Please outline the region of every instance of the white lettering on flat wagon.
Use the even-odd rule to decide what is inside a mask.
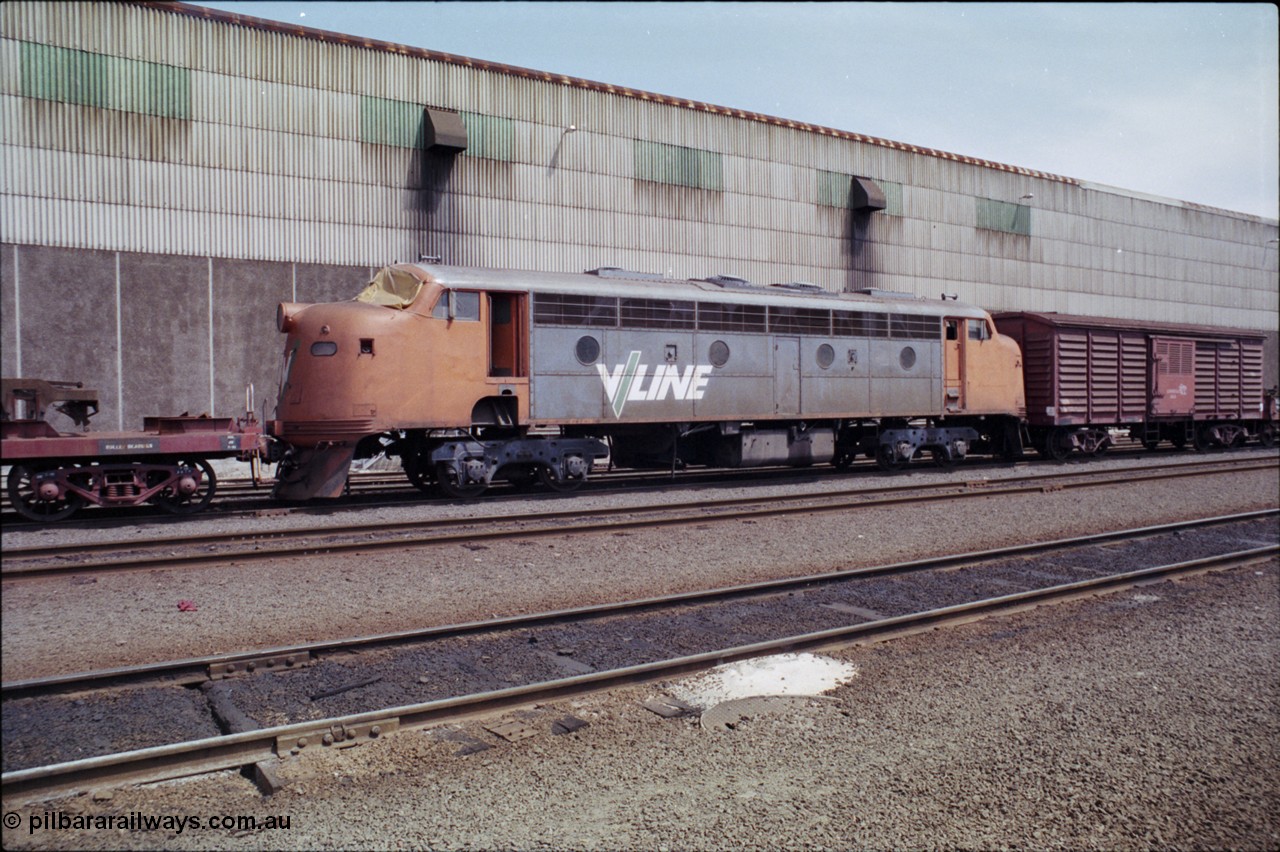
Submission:
[[[702,400],[713,365],[693,365],[682,369],[676,365],[660,365],[653,370],[652,378],[648,374],[648,365],[640,364],[641,351],[632,350],[625,364],[616,365],[611,372],[602,363],[596,366],[615,416],[620,417],[627,401],[656,401],[671,398],[678,400]]]

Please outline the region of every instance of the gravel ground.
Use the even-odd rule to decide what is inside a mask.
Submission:
[[[1280,472],[1275,470],[1006,497],[991,496],[916,507],[898,507],[697,525],[651,532],[633,531],[606,535],[541,537],[508,543],[468,544],[249,564],[4,583],[1,673],[8,680],[438,625],[508,614],[539,611],[918,558],[1197,517],[1205,505],[1222,514],[1277,506]],[[871,474],[815,477],[804,484],[702,489],[678,494],[614,495],[588,498],[602,504],[668,501],[809,490],[980,478],[971,471],[946,474],[922,472],[891,478]],[[492,514],[496,504],[413,506],[334,513],[335,522]],[[5,533],[4,547],[104,538],[101,530],[50,529],[34,533]],[[218,522],[218,528],[312,525],[316,515]],[[125,527],[112,532],[122,539],[180,533],[180,525]],[[1090,470],[1135,464],[1128,458],[1078,466]],[[567,507],[580,497],[536,501],[540,507]],[[195,601],[197,611],[179,611],[179,600]],[[996,479],[1002,472],[985,469],[980,477]],[[501,503],[515,513],[521,503]]]
[[[4,830],[3,848],[742,848],[1028,847],[1033,848],[1277,848],[1280,833],[1280,566],[1273,562],[833,654],[859,668],[857,679],[821,698],[798,699],[708,731],[693,717],[663,719],[640,706],[664,687],[635,687],[540,709],[532,738],[507,743],[476,722],[458,730],[405,732],[371,745],[284,761],[279,768],[286,789],[267,799],[239,774],[227,773],[14,809],[20,828]],[[1192,480],[957,501],[947,504],[609,536],[537,539],[476,549],[461,546],[259,565],[4,584],[4,679],[444,623],[910,558],[1195,517],[1203,505],[1222,513],[1277,506],[1280,470]],[[31,818],[55,819],[80,817],[251,815],[289,817],[289,830],[28,831]],[[382,509],[362,517],[489,513],[492,505]],[[797,488],[878,487],[883,476],[818,478]],[[569,714],[590,724],[565,736],[548,733],[549,721]],[[24,538],[47,542],[81,533],[55,529]],[[178,612],[179,599],[196,600],[197,612]],[[154,530],[124,529],[120,536],[155,535]],[[315,518],[280,518],[274,523],[313,523]],[[728,496],[739,489],[714,488],[707,497]]]
[[[13,810],[20,827],[3,831],[5,849],[442,848],[672,849],[795,848],[1275,849],[1280,841],[1280,566],[1272,562],[1043,609],[831,654],[859,669],[855,679],[820,698],[795,698],[709,731],[694,717],[662,719],[639,704],[664,692],[663,684],[635,687],[542,708],[542,719],[570,714],[590,724],[572,733],[505,742],[475,723],[461,730],[404,732],[369,746],[286,761],[279,768],[288,786],[269,799],[234,772],[116,792],[104,801],[87,796]],[[130,815],[288,817],[288,830],[29,830],[30,821]]]

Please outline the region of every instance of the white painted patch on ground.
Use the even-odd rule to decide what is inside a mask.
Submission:
[[[756,696],[799,695],[820,695],[848,682],[858,675],[857,666],[830,658],[801,652],[801,654],[784,654],[738,662],[719,666],[706,673],[673,684],[671,692],[682,700],[702,708],[708,708],[725,701]]]

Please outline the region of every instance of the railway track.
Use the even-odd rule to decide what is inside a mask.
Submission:
[[[367,742],[398,730],[426,727],[639,681],[652,681],[754,656],[866,642],[1188,574],[1272,559],[1280,552],[1275,522],[1280,510],[1258,512],[952,556],[465,624],[3,684],[5,739],[4,797],[12,801],[262,763],[268,770],[273,760]],[[156,729],[169,730],[153,712],[109,719],[109,734],[86,722],[59,727],[59,713],[90,719],[95,707],[118,707],[145,692],[190,709],[193,694],[210,708],[201,735],[154,743]],[[142,739],[122,751],[102,750],[101,740],[128,741],[128,725],[135,724]],[[68,760],[69,751],[85,744],[101,753]],[[56,762],[42,764],[39,754],[54,754]]]
[[[1107,486],[1182,477],[1220,475],[1275,468],[1275,457],[1212,459],[1153,468],[1149,465],[1099,471],[1088,469],[1032,473],[993,480],[948,481],[924,485],[912,484],[727,499],[596,508],[575,507],[544,512],[343,525],[330,525],[256,531],[197,534],[182,537],[8,548],[0,577],[7,581],[64,575],[155,569],[176,569],[232,563],[259,562],[327,554],[365,552],[554,535],[596,533],[793,514],[859,510],[901,504]]]
[[[375,508],[405,505],[457,504],[453,498],[429,497],[408,484],[402,471],[361,471],[351,475],[349,495],[337,501],[301,504],[280,503],[270,498],[271,480],[255,483],[249,479],[221,479],[213,506],[200,514],[180,517],[146,506],[86,510],[71,520],[58,524],[58,528],[106,528],[143,522],[167,525],[178,523],[207,523],[272,514],[319,514],[332,512],[336,508]],[[830,466],[733,469],[695,469],[679,471],[673,479],[671,472],[650,470],[598,470],[576,495],[601,494],[644,489],[676,489],[708,484],[763,483],[826,476],[858,474],[882,475],[873,461],[860,461],[847,471],[838,471]],[[1134,441],[1107,452],[1106,459],[1186,459],[1189,453],[1171,448],[1147,450]],[[7,530],[28,531],[47,529],[49,525],[32,523],[11,510],[7,492],[0,497],[0,521]],[[1009,470],[1009,462],[978,460],[965,463],[954,475],[976,477],[988,470]],[[499,502],[514,497],[527,497],[528,493],[499,482],[482,499],[483,503]],[[1040,459],[1030,452],[1020,466],[1060,465],[1064,463]],[[908,470],[930,471],[934,465],[926,461],[914,461]],[[1233,457],[1267,452],[1262,447],[1231,452]],[[1087,463],[1086,457],[1068,459],[1067,464]]]

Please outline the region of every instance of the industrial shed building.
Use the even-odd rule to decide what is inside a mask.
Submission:
[[[943,292],[997,311],[1018,309],[1266,330],[1265,383],[1277,383],[1277,222],[848,132],[595,82],[244,17],[184,4],[19,2],[0,4],[0,132],[4,148],[0,206],[4,375],[82,381],[103,393],[99,428],[136,428],[144,415],[188,411],[230,416],[243,409],[245,384],[257,386],[259,415],[274,399],[280,359],[275,303],[349,298],[383,264],[433,255],[453,264],[563,271],[615,266],[684,278],[728,274],[763,284],[808,280],[834,292],[875,288],[937,298]]]

